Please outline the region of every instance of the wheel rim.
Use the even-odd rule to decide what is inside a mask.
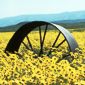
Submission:
[[[26,38],[29,44],[30,48],[30,50],[34,52],[33,47],[28,36],[26,35],[31,34],[29,33],[36,29],[37,26],[38,28],[38,29],[40,40],[40,49],[38,55],[41,56],[44,52],[44,46],[43,48],[45,39],[47,33],[48,27],[49,25],[56,29],[56,27],[59,32],[53,43],[51,47],[53,48],[54,47],[58,48],[65,42],[67,42],[69,50],[69,51],[73,51],[74,53],[75,49],[75,48],[79,47],[78,46],[74,38],[73,37],[67,30],[60,26],[55,24],[41,21],[33,21],[35,22],[28,23],[22,26],[14,35],[9,42],[5,50],[5,52],[8,51],[12,53],[14,53],[14,51],[18,51],[20,47],[21,43],[25,46],[26,49],[29,49],[25,42],[23,42],[24,38]],[[57,41],[58,41],[59,38],[61,34],[63,35],[64,39],[56,46],[55,46]],[[45,26],[44,33],[42,37],[42,31],[41,33],[42,29],[41,26]],[[52,53],[52,49],[49,49],[48,53],[47,51],[47,56],[48,56]]]

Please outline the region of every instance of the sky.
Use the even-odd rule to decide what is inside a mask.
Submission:
[[[0,18],[2,18],[14,16],[24,15],[39,14],[52,14],[66,12],[78,11],[82,11],[85,10],[85,0],[0,0]]]

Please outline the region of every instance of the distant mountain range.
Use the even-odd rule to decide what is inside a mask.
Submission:
[[[32,21],[36,21],[34,20],[41,21],[46,21],[60,23],[72,23],[81,22],[85,22],[85,11],[79,11],[75,12],[68,12],[56,14],[46,14],[32,15],[23,15],[19,16],[11,17],[0,19],[0,27],[8,26],[17,24],[22,22],[26,22],[29,21],[27,22]]]

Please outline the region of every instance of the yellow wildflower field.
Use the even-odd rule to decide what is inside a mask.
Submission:
[[[10,56],[7,56],[4,52],[6,46],[8,42],[11,38],[14,33],[15,32],[1,32],[0,35],[0,85],[85,85],[85,31],[77,32],[79,31],[73,31],[72,34],[76,40],[79,46],[79,49],[75,49],[78,50],[74,53],[71,52],[70,55],[72,56],[69,56],[75,59],[69,63],[68,59],[64,59],[59,62],[57,62],[60,57],[61,59],[63,50],[63,48],[59,48],[62,49],[60,51],[57,49],[54,54],[56,54],[51,58],[47,57],[49,56],[44,55],[44,57],[42,57],[34,58],[35,54],[29,50],[25,51],[24,50],[23,56],[20,57],[19,55],[15,54],[10,54]],[[31,39],[34,40],[33,38],[38,36],[38,34],[36,31],[33,35],[33,37],[31,34]],[[55,36],[55,32],[54,34],[51,30],[51,32],[49,32],[47,37],[49,37],[49,35]],[[36,46],[38,49],[38,45],[39,46],[37,42],[34,41],[32,42],[36,42],[32,44],[37,44],[33,46]],[[49,43],[47,42],[45,42],[47,47],[48,45],[49,47]],[[52,38],[51,39],[52,41]]]

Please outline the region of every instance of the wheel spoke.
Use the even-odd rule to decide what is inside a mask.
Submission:
[[[59,37],[61,33],[59,30],[59,33],[54,42],[52,46],[53,47],[54,47],[59,38]],[[51,48],[47,55],[48,57],[51,53],[51,49],[52,50]]]
[[[46,34],[48,26],[47,24],[44,32],[43,39],[42,38],[41,31],[41,27],[39,25],[39,29],[40,39],[40,47],[41,45],[39,56],[42,54],[43,54],[43,46]]]
[[[43,53],[43,49],[42,40],[41,29],[40,25],[39,27],[39,31],[40,39],[40,51],[39,56]]]
[[[55,47],[57,48],[61,45],[67,40],[65,39]]]
[[[48,26],[47,24],[44,32],[43,40],[42,42],[44,45],[44,42],[47,30]]]
[[[52,47],[54,47],[59,38],[59,37],[61,33],[60,31],[58,35],[56,38],[56,39],[53,44]]]
[[[40,41],[40,45],[42,45],[42,38],[41,31],[41,27],[39,25],[39,29]]]
[[[27,49],[29,50],[29,48],[23,41],[22,43],[26,48]]]
[[[33,51],[32,45],[28,36],[26,36],[27,40],[32,51]]]

